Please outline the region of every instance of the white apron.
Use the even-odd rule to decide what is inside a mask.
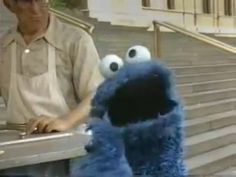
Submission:
[[[58,84],[56,72],[56,59],[55,48],[48,44],[48,72],[34,77],[28,77],[17,73],[16,60],[16,51],[17,53],[16,45],[15,41],[11,46],[11,76],[10,81],[9,96],[7,106],[7,122],[15,124],[22,124],[27,123],[29,119],[34,118],[37,116],[43,115],[51,117],[56,117],[65,115],[69,112],[69,108],[66,103]]]

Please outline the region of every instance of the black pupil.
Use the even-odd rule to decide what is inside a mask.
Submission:
[[[130,49],[129,56],[130,58],[131,56],[131,58],[136,56],[136,52],[133,48],[131,51]]]
[[[116,71],[117,71],[119,67],[117,63],[113,62],[110,64],[110,67],[111,71],[115,72]]]

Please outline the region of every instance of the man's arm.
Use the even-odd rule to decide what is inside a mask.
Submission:
[[[48,133],[54,131],[65,131],[70,129],[82,123],[86,122],[87,119],[91,108],[90,103],[92,97],[92,93],[85,98],[83,100],[78,106],[78,107],[73,110],[66,115],[67,116],[57,118],[53,117],[41,116],[30,120],[27,125],[27,134],[31,134],[32,133],[36,130],[37,127],[37,133]]]
[[[91,94],[84,98],[78,106],[78,107],[71,111],[64,119],[65,119],[67,123],[67,127],[65,124],[66,127],[63,127],[63,125],[57,124],[52,124],[47,127],[45,131],[47,132],[51,132],[55,128],[59,130],[60,131],[68,130],[69,129],[75,127],[75,126],[85,122],[88,118],[88,116],[90,112],[91,107],[90,103],[93,96],[93,94]]]
[[[100,61],[99,56],[96,49],[93,41],[91,37],[86,32],[80,39],[80,40],[75,43],[72,59],[73,67],[73,82],[75,89],[77,95],[81,101],[76,109],[75,109],[68,115],[67,119],[68,119],[70,123],[69,124],[73,126],[77,125],[86,121],[88,117],[91,107],[90,103],[95,93],[98,86],[103,80],[103,78],[99,70],[99,65]]]

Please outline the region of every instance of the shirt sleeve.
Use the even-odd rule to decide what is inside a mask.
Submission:
[[[100,73],[99,68],[100,59],[91,36],[89,34],[85,33],[84,33],[80,40],[75,43],[74,52],[73,73],[73,81],[76,93],[80,100],[84,98],[89,94],[95,92],[99,84],[103,81],[103,77]]]

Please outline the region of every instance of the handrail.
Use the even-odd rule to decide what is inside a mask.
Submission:
[[[59,18],[66,21],[67,22],[79,27],[80,27],[86,31],[91,34],[92,33],[94,29],[94,25],[93,25],[82,20],[71,16],[60,11],[56,10],[52,8],[50,8],[50,12],[54,14]]]
[[[190,31],[180,27],[168,22],[153,21],[154,29],[158,26],[162,26],[164,27],[183,34],[196,39],[206,43],[214,46],[231,53],[236,53],[236,47],[230,45],[215,39],[199,33]]]

